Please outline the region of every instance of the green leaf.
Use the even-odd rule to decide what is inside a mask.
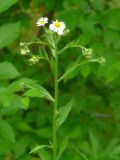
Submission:
[[[84,64],[89,63],[88,61],[84,61],[79,64],[77,64],[73,66],[64,73],[58,80],[58,82],[59,82],[64,79],[68,76],[70,75],[68,74],[71,74],[73,72],[79,67]]]
[[[41,97],[44,98],[42,97],[49,99],[50,101],[54,101],[53,97],[52,97],[48,91],[40,85],[36,83],[24,83],[24,85],[28,88],[30,88],[30,90],[28,90],[25,94],[25,96],[34,97]]]
[[[23,91],[24,87],[24,84],[28,83],[26,84],[31,83],[29,84],[34,83],[35,83],[35,80],[34,80],[27,78],[20,78],[20,79],[15,81],[11,83],[10,84],[7,88],[7,93],[10,94],[16,92]]]
[[[120,9],[110,9],[112,10],[108,10],[104,13],[103,11],[103,15],[101,19],[101,23],[103,23],[103,25],[109,27],[107,28],[118,30],[119,32],[120,28],[120,20],[119,22],[120,16]]]
[[[46,37],[45,35],[47,43],[49,44],[50,48],[55,49],[55,43],[53,37],[53,33],[46,29]]]
[[[0,13],[1,13],[9,8],[17,2],[19,0],[0,0]]]
[[[65,47],[58,51],[58,54],[61,54],[66,50],[70,48],[78,48],[82,49],[83,47],[79,44],[79,40],[74,40],[70,42],[65,46]]]
[[[46,150],[42,149],[39,151],[39,155],[41,159],[42,160],[51,160],[50,156]]]
[[[77,147],[73,146],[74,150],[85,160],[88,160],[88,158],[82,153],[81,152]]]
[[[90,73],[90,66],[86,64],[87,65],[81,66],[80,70],[81,70],[82,77],[83,76],[85,79]]]
[[[15,135],[12,127],[8,122],[4,120],[0,120],[0,135],[7,140],[14,143],[15,141]]]
[[[16,69],[13,65],[12,63],[8,62],[4,62],[0,63],[0,80],[8,79],[12,79],[18,77],[19,75],[18,71]]]
[[[19,36],[20,30],[20,22],[15,22],[17,23],[12,23],[6,24],[0,27],[0,49],[9,45]]]
[[[93,153],[93,159],[97,159],[97,158],[99,151],[99,142],[97,138],[93,133],[92,131],[89,131],[89,135],[92,147]]]
[[[17,160],[18,158],[19,160],[19,156],[20,158],[23,154],[24,156],[27,149],[28,145],[29,147],[30,142],[29,137],[25,136],[27,137],[23,137],[23,135],[21,139],[21,136],[17,141],[14,146],[14,154]]]
[[[30,151],[30,154],[36,152],[37,152],[41,149],[47,147],[47,145],[40,145],[38,146],[37,146]]]
[[[21,100],[21,102],[26,110],[27,109],[28,109],[30,101],[28,97],[23,97]]]
[[[120,155],[120,145],[116,145],[110,153],[110,158],[113,159],[116,157],[116,160]]]
[[[80,67],[82,65],[89,63],[100,63],[101,64],[105,62],[102,62],[106,60],[102,57],[100,57],[93,59],[83,60],[81,63],[77,64],[76,64],[67,70],[58,80],[58,82],[59,82],[64,79],[68,77],[69,75],[70,74],[76,70],[76,68],[77,70],[79,66]]]
[[[60,127],[63,122],[64,124],[65,119],[66,120],[69,113],[70,112],[73,105],[74,100],[72,98],[65,106],[60,108],[58,114],[59,114],[57,120],[57,128],[59,128]]]
[[[57,159],[61,159],[60,158],[66,148],[68,144],[68,137],[65,137],[61,143],[59,148],[58,155]]]

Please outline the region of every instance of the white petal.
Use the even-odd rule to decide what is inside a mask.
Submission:
[[[55,28],[53,24],[50,24],[49,28],[50,30],[54,30]]]
[[[49,18],[45,17],[44,18],[45,23],[48,23],[48,19]]]
[[[56,27],[54,27],[54,31],[57,32],[60,30]]]
[[[61,22],[61,26],[64,30],[65,28],[65,23],[63,22]]]
[[[58,35],[63,35],[63,31],[61,30],[59,30],[58,33]]]

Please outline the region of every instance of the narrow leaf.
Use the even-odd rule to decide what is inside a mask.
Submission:
[[[62,49],[58,51],[58,54],[61,54],[66,50],[70,48],[77,48],[84,49],[82,48],[84,47],[79,44],[81,43],[79,39],[75,40],[74,40],[70,42]]]
[[[77,64],[73,66],[64,73],[58,80],[58,82],[59,82],[65,78],[71,73],[77,69],[79,67],[84,64],[88,63],[88,61],[84,61],[84,62],[79,63],[81,64]]]
[[[71,73],[75,71],[76,69],[82,65],[89,63],[101,63],[102,65],[101,58],[100,56],[99,58],[98,58],[93,59],[85,60],[82,62],[78,64],[76,64],[67,70],[58,80],[58,82],[59,82],[64,79]]]
[[[60,127],[63,122],[64,124],[65,119],[66,120],[69,113],[70,112],[73,105],[73,101],[74,102],[72,98],[66,105],[66,106],[60,108],[59,113],[59,115],[57,119],[57,128],[59,128]]]
[[[60,159],[61,156],[65,150],[68,144],[68,137],[65,137],[60,145],[60,146],[57,159]]]
[[[88,158],[82,153],[81,152],[78,148],[74,146],[75,147],[73,147],[76,152],[85,160],[88,160]]]
[[[48,30],[46,28],[46,37],[45,35],[47,43],[49,44],[50,48],[55,49],[55,43],[53,38],[53,34]]]
[[[97,138],[90,129],[89,134],[89,135],[92,147],[94,159],[98,159],[97,158],[99,151],[99,142]]]
[[[40,145],[38,146],[37,146],[30,151],[30,154],[36,152],[37,152],[41,149],[46,147],[48,145]]]
[[[10,83],[10,84],[7,88],[7,93],[10,94],[16,92],[23,91],[24,87],[24,84],[27,84],[36,83],[36,81],[28,78],[23,77],[25,78],[21,78],[15,81]]]
[[[28,91],[24,94],[27,96],[35,97],[35,94],[37,97],[43,97],[49,99],[50,101],[54,101],[53,97],[52,97],[48,91],[43,87],[40,85],[36,83],[24,83],[24,86],[31,89],[31,90]],[[38,95],[39,93],[39,96]]]

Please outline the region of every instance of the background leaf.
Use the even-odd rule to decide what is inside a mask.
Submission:
[[[15,143],[15,134],[12,127],[8,122],[4,120],[0,120],[0,135],[7,140],[11,142]]]
[[[19,0],[0,0],[0,13],[6,10],[18,1]]]
[[[51,159],[47,151],[43,149],[42,148],[39,152],[39,157],[40,155],[41,160],[51,160]]]
[[[15,22],[17,23],[11,23],[2,25],[0,28],[0,36],[1,34],[0,39],[0,49],[11,44],[15,39],[16,41],[16,37],[17,39],[20,33],[20,22]]]
[[[19,76],[19,74],[15,67],[14,67],[12,63],[8,62],[3,62],[1,63],[0,64],[0,80],[11,79],[15,78]]]

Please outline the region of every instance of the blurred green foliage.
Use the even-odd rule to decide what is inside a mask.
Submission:
[[[27,1],[23,0],[0,0],[0,83],[0,160],[36,160],[40,158],[35,154],[32,155],[28,152],[35,146],[41,144],[46,144],[52,135],[51,125],[52,125],[52,104],[47,100],[40,99],[36,97],[30,99],[24,96],[24,90],[20,90],[19,84],[24,78],[26,81],[37,80],[42,85],[47,87],[47,89],[53,94],[53,76],[50,72],[50,68],[47,63],[40,62],[38,65],[30,66],[25,58],[20,56],[19,45],[20,41],[31,41],[40,36],[42,31],[37,28],[35,23],[40,16],[47,16],[51,19],[55,19],[57,18],[64,21],[70,30],[69,36],[63,38],[60,45],[63,46],[68,42],[77,39],[83,45],[94,49],[94,54],[98,57],[102,55],[106,58],[106,64],[102,66],[95,64],[84,65],[70,75],[65,81],[60,84],[59,101],[60,106],[64,105],[72,96],[76,101],[68,119],[63,126],[63,128],[59,130],[60,142],[66,134],[69,136],[69,143],[68,148],[61,160],[85,160],[84,155],[89,160],[116,160],[120,159],[120,81],[119,83],[120,75],[120,0],[35,0]],[[68,49],[65,54],[60,55],[59,72],[63,73],[65,69],[71,62],[75,63],[77,56],[82,52],[78,49]],[[31,49],[36,53],[36,45]]]

